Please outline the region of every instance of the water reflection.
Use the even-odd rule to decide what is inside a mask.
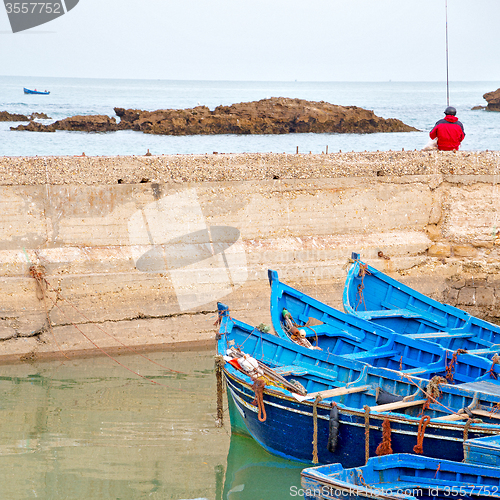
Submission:
[[[110,498],[133,499],[137,498],[170,499],[216,498],[217,483],[223,483],[214,471],[224,470],[229,444],[229,428],[217,429],[214,424],[215,406],[215,382],[213,372],[213,354],[209,352],[149,353],[155,361],[186,374],[173,374],[137,356],[121,356],[120,361],[145,377],[152,378],[163,385],[155,385],[133,375],[107,358],[99,358],[71,361],[0,367],[0,464],[2,471],[0,498],[45,498],[49,499]]]
[[[250,437],[238,435],[232,435],[227,460],[227,467],[223,495],[223,500],[290,500],[292,487],[300,488],[300,471],[308,465],[286,460],[272,455],[267,452]]]
[[[215,428],[216,398],[213,351],[191,352],[149,353],[150,359],[185,374],[172,373],[138,356],[120,356],[120,362],[162,385],[156,385],[132,374],[106,357],[59,362],[0,366],[0,499],[145,499],[272,500],[290,498],[290,485],[299,486],[302,465],[275,457],[266,452],[250,438],[231,435],[227,411],[225,428]]]

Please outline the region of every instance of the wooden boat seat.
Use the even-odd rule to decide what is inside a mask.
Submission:
[[[471,332],[431,332],[429,333],[424,333],[406,334],[407,337],[418,339],[423,339],[444,338],[470,338],[475,336],[475,334]]]
[[[370,406],[370,410],[374,412],[383,412],[401,409],[422,405],[426,402],[426,399],[419,399],[421,400],[405,401],[399,401],[382,405]]]
[[[294,376],[304,376],[309,375],[316,376],[322,379],[325,379],[326,373],[325,371],[321,371],[321,369],[315,369],[315,365],[307,366],[299,364],[292,364],[290,365],[285,365],[278,367],[272,368],[275,372],[282,376],[287,376],[291,375]],[[330,376],[333,371],[329,371]]]
[[[471,391],[489,394],[496,395],[500,395],[500,383],[496,381],[480,380],[481,381],[468,382],[456,385],[455,387]]]
[[[467,414],[465,413],[461,413],[463,414],[451,414],[436,418],[435,420],[442,421],[456,421],[469,418]]]
[[[359,352],[343,355],[344,358],[354,359],[358,360],[371,359],[391,358],[400,354],[397,350],[391,350],[389,351],[375,352],[371,351],[367,351]]]
[[[314,393],[310,393],[305,396],[304,399],[315,399],[317,395],[321,395],[322,399],[326,399],[326,398],[345,395],[360,392],[365,392],[370,389],[371,389],[371,385],[363,385],[361,386],[352,386],[336,388],[328,390],[320,391]]]
[[[390,317],[416,318],[423,319],[433,324],[443,327],[447,325],[446,319],[434,314],[414,308],[396,308],[388,302],[383,301],[380,306],[388,308],[384,310],[368,311],[358,311],[357,314],[364,319],[368,319]]]
[[[285,365],[279,367],[273,368],[274,371],[282,376],[294,375],[297,376],[306,375],[310,373],[309,370],[304,367],[297,365]]]

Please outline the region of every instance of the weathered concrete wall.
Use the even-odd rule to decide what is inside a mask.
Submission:
[[[126,350],[123,344],[155,346],[178,341],[200,342],[213,337],[217,299],[228,304],[236,317],[256,324],[269,321],[267,269],[277,269],[283,280],[339,308],[347,259],[353,250],[360,252],[365,260],[430,295],[493,320],[499,317],[497,305],[500,300],[499,249],[500,242],[499,153],[388,152],[321,155],[228,155],[125,157],[0,158],[0,290],[2,294],[0,325],[0,355],[14,357],[63,350],[81,350],[101,348]],[[43,267],[49,286],[43,293],[28,272],[31,264]],[[391,259],[378,258],[379,251]]]

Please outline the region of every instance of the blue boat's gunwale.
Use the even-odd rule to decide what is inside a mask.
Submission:
[[[445,316],[450,315],[457,316],[464,321],[472,317],[467,312],[450,305],[441,303],[414,290],[384,273],[369,265],[367,269],[369,273],[389,285],[393,288],[402,292],[410,297],[414,297],[418,300],[442,312]],[[349,292],[354,282],[359,276],[361,261],[355,260],[348,271],[343,292],[343,297],[344,307],[349,314],[356,314],[355,308],[350,301]]]
[[[412,393],[408,392],[402,396],[412,396],[417,389],[423,390],[429,381],[415,376],[409,377],[396,370],[372,367],[358,361],[319,351],[313,351],[280,338],[276,336],[260,332],[254,333],[255,329],[246,324],[227,316],[222,318],[220,327],[219,352],[225,351],[227,336],[230,336],[234,328],[236,333],[245,337],[246,341],[251,338],[255,339],[254,349],[245,349],[246,353],[254,356],[272,367],[277,365],[290,364],[282,359],[289,351],[292,356],[300,356],[294,358],[297,367],[317,372],[318,376],[310,376],[309,379],[322,384],[323,387],[308,392],[315,392],[341,386],[344,387],[356,384],[363,384],[362,375],[369,372],[372,382],[376,382],[378,386],[396,393],[400,394],[399,390],[404,386],[408,388],[413,385]],[[442,405],[458,407],[451,399],[456,396],[473,400],[480,392],[476,389],[445,384],[443,393],[450,401],[441,400]],[[488,402],[487,409],[500,401],[500,396],[491,394],[483,394],[480,404]],[[265,357],[259,358],[265,346],[271,346],[277,352],[272,359]],[[347,378],[338,379],[338,369],[343,370],[343,376],[347,373],[354,378]],[[469,405],[463,404],[459,409]],[[276,358],[279,353],[279,363]],[[336,368],[331,371],[330,367]]]
[[[492,467],[433,458],[411,454],[394,454],[381,457],[371,457],[365,465],[358,468],[345,468],[340,464],[334,464],[307,468],[302,471],[302,485],[304,489],[317,492],[314,498],[335,498],[342,497],[339,493],[348,490],[351,498],[409,499],[414,498],[411,494],[420,488],[420,495],[425,490],[429,493],[423,497],[430,497],[430,490],[441,491],[444,496],[459,496],[451,494],[451,488],[466,488],[465,494],[460,491],[460,495],[467,497],[467,487],[469,495],[478,498],[499,497],[490,490],[496,489],[496,494],[500,489],[500,469]],[[328,495],[335,490],[335,496]],[[414,491],[409,491],[412,486]],[[464,482],[463,477],[467,478]]]
[[[465,348],[482,356],[491,357],[491,352],[500,342],[500,326],[474,316],[465,311],[426,296],[404,284],[399,282],[380,271],[368,265],[368,270],[371,274],[364,277],[364,305],[360,308],[368,311],[356,310],[357,306],[353,303],[358,300],[357,286],[360,281],[359,275],[360,265],[359,254],[354,254],[356,258],[348,271],[343,292],[343,305],[346,312],[397,332],[438,343],[444,347],[454,351],[459,348]],[[408,303],[412,310],[423,312],[421,316],[406,317],[398,314],[399,310],[390,308],[404,307],[403,303]],[[439,327],[424,317],[428,314],[434,317],[439,316],[446,320],[446,324]],[[385,304],[388,294],[390,304]],[[385,317],[382,313],[389,313]]]
[[[268,385],[264,390],[264,395],[274,398],[310,408],[310,411],[298,410],[289,407],[289,410],[302,415],[312,417],[314,402],[306,400],[300,401],[288,395],[290,392],[279,388],[270,388]],[[223,370],[229,385],[241,395],[254,398],[253,388],[251,383],[244,380],[245,378],[250,379],[241,373],[236,370],[224,368]],[[418,423],[421,418],[394,412],[376,412],[375,410],[370,413],[370,420],[378,421],[378,424],[370,424],[370,429],[377,430],[381,430],[382,422],[388,418],[391,422],[408,423]],[[477,422],[473,422],[469,428],[469,433],[475,432],[479,432],[493,436],[500,434],[500,426],[495,424],[488,424]],[[449,421],[437,421],[432,417],[426,429],[430,430],[434,428],[463,431],[464,423]],[[329,421],[330,404],[323,401],[331,401],[333,398],[328,398],[322,401],[317,404],[318,412],[317,418]],[[345,415],[364,418],[365,414],[363,410],[348,407],[341,403],[337,403],[340,412]],[[264,403],[269,405],[276,406],[276,403],[265,399]],[[418,432],[410,432],[405,433],[405,434],[418,436]],[[329,414],[324,416],[319,412],[320,408]],[[238,385],[243,386],[247,391],[239,390]],[[229,381],[233,381],[232,385]],[[391,432],[398,432],[394,430]]]
[[[257,421],[257,408],[251,403],[255,397],[249,385],[238,391],[239,379],[231,377],[226,379],[228,388],[228,397],[232,404],[238,407],[242,404],[233,398],[233,393],[245,401],[242,410],[248,433],[269,452],[287,459],[303,462],[312,462],[313,411],[311,403],[307,403],[308,413],[296,411],[285,406],[289,398],[278,395],[279,402],[271,401],[268,394],[264,393],[264,404],[267,409],[268,421],[261,423]],[[442,452],[448,458],[459,460],[463,459],[463,428],[454,423],[448,423],[435,426],[430,424],[426,430],[424,441],[424,452],[442,458]],[[382,438],[382,423],[387,416],[391,423],[393,446],[403,447],[402,451],[411,452],[417,442],[418,428],[417,422],[401,421],[401,415],[370,414],[370,456],[375,456],[376,449]],[[329,409],[320,403],[317,407],[317,416],[319,461],[324,464],[333,461],[342,461],[350,466],[357,466],[364,464],[365,454],[364,446],[353,447],[346,458],[342,450],[340,455],[326,452],[326,435],[329,423]],[[340,412],[340,429],[346,436],[353,435],[364,444],[365,434],[364,412],[342,408]],[[498,426],[474,424],[469,430],[469,435],[477,437],[500,431]],[[288,419],[293,419],[295,425],[293,434],[289,435],[285,429]],[[299,439],[301,444],[298,449],[285,443],[289,440]],[[273,415],[274,423],[269,424],[270,415]],[[275,441],[268,439],[273,435]],[[339,439],[346,441],[341,435]]]
[[[420,378],[431,378],[435,375],[447,376],[446,369],[454,353],[438,343],[414,337],[410,334],[404,336],[377,324],[337,310],[281,282],[276,271],[269,270],[268,275],[271,286],[271,316],[273,328],[280,338],[291,341],[282,325],[282,311],[287,308],[298,327],[302,328],[307,320],[314,318],[322,322],[321,327],[313,326],[307,334],[312,343],[317,338],[317,344],[327,353],[342,356],[346,359],[354,359],[378,367],[411,373],[418,373]],[[455,383],[467,383],[482,377],[488,378],[492,364],[484,359],[487,354],[494,354],[488,350],[480,356],[463,354],[456,359],[454,369]],[[426,371],[416,371],[422,368],[426,366]]]

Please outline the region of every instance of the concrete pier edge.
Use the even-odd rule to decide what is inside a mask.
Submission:
[[[500,242],[499,151],[455,152],[388,151],[384,152],[312,154],[225,154],[116,157],[52,157],[0,158],[0,286],[3,298],[0,319],[0,363],[57,358],[61,350],[73,356],[99,354],[92,342],[108,352],[124,353],[123,344],[142,349],[214,345],[217,300],[227,303],[234,317],[253,324],[270,323],[267,269],[277,269],[282,280],[340,309],[345,266],[352,251],[360,252],[364,260],[432,297],[467,310],[490,321],[497,321],[500,298],[499,252]],[[48,283],[43,291],[30,274],[30,266],[38,266]],[[390,259],[379,258],[379,251]]]

